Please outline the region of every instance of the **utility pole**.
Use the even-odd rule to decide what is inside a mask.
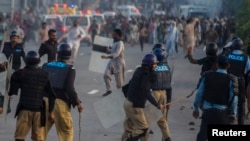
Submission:
[[[39,12],[40,9],[39,7],[40,5],[40,0],[36,0],[36,8]]]
[[[82,0],[79,0],[78,7],[80,9],[82,9]]]
[[[28,3],[27,0],[24,0],[24,8],[26,9],[28,4],[26,3]]]
[[[11,0],[11,21],[15,20],[12,18],[14,18],[15,6],[15,0]]]

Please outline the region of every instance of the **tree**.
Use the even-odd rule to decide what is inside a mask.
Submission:
[[[222,12],[223,10],[222,14],[225,15],[235,15],[238,11],[241,5],[244,0],[223,0],[222,3]]]
[[[236,16],[236,17],[238,24],[237,29],[237,33],[244,42],[245,45],[250,45],[250,13],[249,15],[250,11],[250,1],[248,0],[244,0],[244,1],[241,6],[241,10],[239,12]]]

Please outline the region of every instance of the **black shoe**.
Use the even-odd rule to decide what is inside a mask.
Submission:
[[[108,91],[101,96],[106,96],[111,94],[113,92],[109,90],[110,91]]]
[[[155,133],[151,130],[150,129],[149,134],[153,134]]]
[[[169,137],[164,140],[165,141],[172,141],[170,137]]]

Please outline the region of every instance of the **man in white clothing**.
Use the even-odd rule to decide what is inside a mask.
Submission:
[[[85,32],[82,27],[81,28],[78,24],[78,20],[75,20],[72,28],[69,29],[67,37],[67,42],[71,47],[72,51],[71,60],[73,64],[75,60],[78,53],[78,48],[79,50],[81,40],[86,36]]]

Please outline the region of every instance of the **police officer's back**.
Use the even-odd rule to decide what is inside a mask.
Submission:
[[[45,137],[47,136],[48,132],[52,126],[54,124],[55,124],[58,135],[59,141],[73,141],[73,121],[71,113],[71,106],[75,107],[76,105],[77,107],[79,112],[82,112],[82,107],[81,102],[79,99],[75,90],[74,84],[75,76],[75,70],[73,66],[69,64],[68,63],[70,59],[71,53],[71,47],[67,44],[62,44],[58,46],[57,58],[58,56],[57,61],[47,63],[43,65],[43,70],[44,70],[50,74],[50,79],[51,85],[54,90],[56,94],[56,99],[55,103],[54,114],[55,119],[51,124],[51,122],[46,125],[47,129],[47,133],[45,133]]]
[[[250,61],[247,56],[247,55],[244,54],[243,49],[244,49],[243,42],[240,38],[236,38],[238,39],[233,40],[232,47],[232,51],[224,55],[229,59],[230,64],[230,68],[228,69],[228,73],[230,73],[234,75],[238,78],[239,84],[239,94],[238,111],[238,124],[244,124],[245,114],[245,100],[246,96],[245,79],[245,73],[250,70]]]
[[[196,141],[207,141],[208,133],[207,126],[213,124],[230,124],[230,119],[232,123],[236,120],[237,116],[237,105],[238,101],[236,88],[237,84],[237,79],[233,76],[227,73],[227,70],[230,66],[229,62],[226,56],[218,56],[218,69],[215,71],[209,71],[203,74],[195,97],[194,106],[193,117],[197,119],[200,117],[199,110],[202,106],[202,119],[199,133],[198,133]]]
[[[156,54],[158,54],[160,58],[159,59],[164,59],[160,61],[158,60],[160,62],[156,65],[160,66],[158,65],[162,66],[160,65],[167,66],[163,68],[167,69],[167,72],[165,77],[166,77],[168,78],[163,80],[165,80],[164,84],[166,88],[167,97],[167,101],[168,103],[171,102],[172,96],[172,88],[171,83],[172,79],[173,67],[173,65],[171,65],[172,67],[170,67],[171,61],[170,63],[167,58],[168,58],[168,56],[165,49],[163,44],[158,43],[154,45],[152,49],[152,53],[153,53],[157,56]]]
[[[153,50],[153,54],[156,56],[158,61],[157,66],[155,69],[156,77],[156,79],[152,85],[152,88],[154,96],[158,103],[165,104],[168,102],[168,104],[171,100],[171,92],[170,92],[166,90],[171,89],[171,79],[172,75],[169,67],[166,61],[164,52],[162,49],[158,48],[157,48]],[[161,112],[164,114],[166,113],[166,115],[163,115],[157,122],[159,127],[161,130],[164,141],[171,141],[171,137],[169,128],[167,122],[167,114],[168,112],[164,112],[169,109],[170,105],[169,103],[164,110]]]
[[[49,112],[51,113],[53,109],[54,105],[54,93],[52,89],[49,81],[49,77],[48,73],[39,68],[38,65],[40,61],[39,55],[34,51],[29,51],[25,59],[26,66],[22,69],[20,69],[14,72],[11,78],[10,86],[9,95],[17,95],[19,89],[21,90],[19,102],[17,107],[16,116],[18,116],[15,134],[15,139],[17,140],[24,141],[31,127],[32,131],[32,140],[43,140],[42,135],[43,137],[43,128],[41,127],[45,125],[44,103],[43,100],[44,93],[47,93],[49,98]]]
[[[58,49],[58,61],[50,62],[43,65],[43,69],[49,73],[51,77],[50,78],[51,84],[54,89],[56,93],[56,97],[63,100],[70,105],[71,105],[74,107],[80,104],[80,102],[77,96],[77,94],[74,88],[75,71],[74,67],[67,62],[69,59],[71,55],[71,49],[69,45],[67,44],[61,44]]]
[[[240,38],[238,38],[234,40],[232,44],[232,51],[225,54],[228,58],[230,62],[230,69],[229,67],[228,72],[233,74],[234,75],[238,77],[244,77],[245,72],[247,68],[248,59],[247,55],[244,54],[243,49],[244,49],[243,42]]]

